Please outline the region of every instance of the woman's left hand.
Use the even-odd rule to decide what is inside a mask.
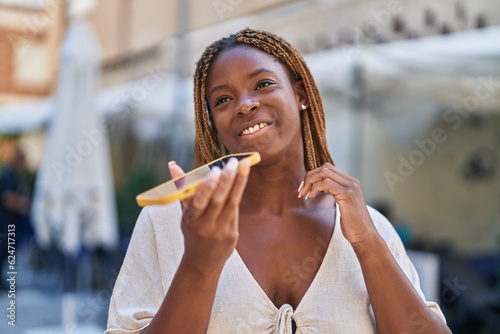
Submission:
[[[299,197],[305,197],[307,199],[316,197],[318,193],[325,192],[332,195],[339,206],[341,217],[341,226],[343,235],[351,244],[355,248],[379,235],[372,221],[366,205],[359,181],[343,172],[328,162],[320,167],[306,173],[303,185],[299,192]]]

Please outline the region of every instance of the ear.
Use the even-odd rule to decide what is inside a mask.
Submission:
[[[298,110],[302,110],[301,106],[304,105],[309,108],[309,103],[306,92],[304,84],[302,80],[299,80],[293,84],[293,87],[298,108]]]

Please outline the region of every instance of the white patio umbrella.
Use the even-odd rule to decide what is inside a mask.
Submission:
[[[61,66],[55,98],[55,114],[50,126],[42,162],[38,174],[33,204],[33,219],[37,240],[42,245],[56,244],[65,254],[76,254],[83,245],[92,248],[98,246],[112,248],[116,245],[118,237],[116,213],[113,194],[112,176],[108,142],[105,124],[97,115],[96,100],[100,67],[100,50],[91,29],[83,19],[72,21],[62,45],[60,54]]]
[[[77,254],[82,250],[99,246],[110,249],[116,245],[118,240],[116,211],[114,201],[111,166],[106,129],[97,112],[97,96],[100,65],[100,49],[92,31],[84,19],[75,19],[70,25],[62,45],[60,55],[60,70],[54,102],[54,116],[50,125],[44,153],[36,182],[32,215],[37,241],[43,246],[56,245],[66,256],[66,283],[62,309],[62,324],[65,332],[77,328],[82,333],[94,333],[99,331],[90,324],[81,324],[77,326],[77,295],[75,294],[77,274]],[[47,328],[44,332],[54,332],[54,328]]]

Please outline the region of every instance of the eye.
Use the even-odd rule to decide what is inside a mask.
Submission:
[[[266,80],[267,81],[262,81],[257,84],[256,89],[257,90],[267,87],[274,84],[274,82]]]
[[[217,99],[216,100],[214,106],[218,106],[220,104],[225,103],[230,100],[228,99],[230,98],[225,97],[221,97]]]

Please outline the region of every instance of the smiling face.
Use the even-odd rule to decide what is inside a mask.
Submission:
[[[258,49],[245,45],[241,45],[222,51],[210,67],[206,87],[208,106],[221,142],[231,153],[250,151],[257,151],[261,154],[263,162],[266,158],[273,156],[281,159],[286,152],[292,152],[303,160],[303,146],[300,120],[301,104],[307,104],[306,95],[301,81],[292,83],[287,69],[274,57]]]

